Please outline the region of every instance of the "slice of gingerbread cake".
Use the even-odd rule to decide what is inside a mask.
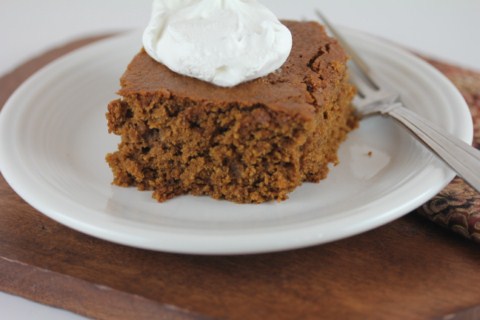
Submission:
[[[317,182],[327,177],[329,163],[336,164],[339,145],[356,125],[351,104],[355,89],[348,83],[347,57],[337,41],[327,36],[322,26],[314,22],[283,21],[292,34],[293,44],[290,56],[280,69],[266,76],[228,88],[222,87],[175,73],[162,64],[155,61],[143,50],[135,56],[121,79],[120,98],[109,103],[107,116],[109,132],[122,137],[117,151],[107,155],[106,159],[113,172],[115,185],[134,186],[141,190],[153,190],[153,197],[160,202],[182,194],[207,195],[217,199],[224,199],[240,203],[259,203],[272,200],[284,200],[291,191],[304,182]]]

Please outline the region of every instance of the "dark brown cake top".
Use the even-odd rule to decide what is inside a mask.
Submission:
[[[282,67],[269,75],[229,88],[219,87],[209,83],[175,73],[162,64],[155,61],[143,50],[135,56],[121,79],[122,88],[119,92],[121,96],[156,94],[162,94],[179,99],[187,98],[196,101],[205,101],[209,103],[220,105],[234,103],[247,107],[258,104],[262,104],[273,110],[285,112],[310,120],[313,116],[316,104],[322,104],[318,101],[321,96],[322,92],[327,86],[321,84],[328,82],[330,78],[338,76],[338,66],[345,66],[347,58],[344,52],[335,39],[328,37],[325,32],[323,26],[315,22],[282,21],[292,31],[293,45],[290,56]]]

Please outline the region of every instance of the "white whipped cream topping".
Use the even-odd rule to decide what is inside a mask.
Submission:
[[[290,32],[277,18],[272,12],[256,0],[154,0],[151,20],[144,32],[143,39],[143,44],[146,51],[153,59],[164,64],[174,72],[206,81],[219,86],[230,87],[246,81],[264,76],[280,68],[289,56],[292,45],[292,37]]]

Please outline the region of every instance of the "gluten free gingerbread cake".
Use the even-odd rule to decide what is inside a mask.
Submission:
[[[219,87],[203,81],[177,74],[154,60],[142,50],[133,59],[121,79],[120,98],[109,103],[107,116],[109,132],[122,136],[117,150],[106,157],[114,175],[114,184],[121,186],[135,186],[140,190],[153,190],[153,197],[161,202],[182,194],[207,195],[217,199],[224,199],[240,203],[259,203],[272,200],[284,200],[291,191],[304,182],[317,182],[327,177],[329,163],[336,164],[339,145],[356,124],[351,105],[355,89],[349,84],[346,65],[347,57],[337,41],[327,36],[322,26],[314,22],[283,21],[292,33],[293,45],[289,58],[279,70],[266,76],[229,88]]]

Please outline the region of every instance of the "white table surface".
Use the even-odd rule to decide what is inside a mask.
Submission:
[[[313,7],[315,3],[334,23],[358,29],[380,36],[436,58],[474,69],[480,70],[480,6],[480,0],[302,0],[263,0],[280,18],[314,18],[312,12],[301,12],[301,6],[294,3],[303,2]],[[121,30],[144,27],[149,20],[151,0],[85,0],[81,1],[63,0],[0,0],[0,76],[10,71],[16,66],[34,56],[74,38]],[[0,307],[2,319],[84,319],[72,313],[45,306],[20,298],[0,292]]]

